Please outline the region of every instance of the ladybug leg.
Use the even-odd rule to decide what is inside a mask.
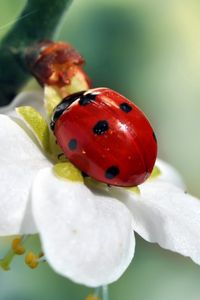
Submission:
[[[62,159],[63,155],[65,157],[64,153],[59,153],[57,156],[58,160]]]
[[[84,172],[81,172],[83,177],[86,178],[84,177],[89,177],[89,175]]]

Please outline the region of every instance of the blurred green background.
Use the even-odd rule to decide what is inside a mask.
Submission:
[[[94,86],[107,86],[115,89],[131,99],[140,106],[150,119],[157,134],[159,145],[159,156],[174,165],[182,174],[190,192],[196,196],[200,197],[199,171],[200,167],[200,117],[200,33],[200,0],[170,0],[166,1],[158,0],[95,0],[74,0],[56,37],[71,42],[85,57],[87,64],[85,68],[92,79]],[[157,300],[197,300],[200,296],[200,268],[188,259],[162,249],[155,245],[147,243],[137,236],[136,255],[129,269],[119,281],[109,287],[111,300],[142,300],[146,299]],[[40,266],[37,270],[31,271],[24,266],[20,257],[13,265],[13,271],[5,273],[0,270],[0,300],[75,300],[84,299],[90,290],[82,286],[75,285],[68,280],[58,276],[45,265]],[[0,39],[5,34],[25,4],[25,0],[0,0]]]

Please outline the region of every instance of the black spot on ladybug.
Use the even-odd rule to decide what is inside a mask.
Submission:
[[[69,149],[73,151],[74,150],[77,148],[77,140],[75,139],[71,139],[68,144]]]
[[[51,122],[50,123],[50,127],[52,131],[54,130],[56,122],[63,113],[72,103],[78,99],[83,95],[85,91],[80,91],[82,92],[75,93],[64,98],[58,105],[54,110]]]
[[[153,137],[156,143],[157,143],[157,139],[154,131],[153,133]]]
[[[93,128],[93,132],[98,135],[102,135],[103,134],[109,129],[109,125],[107,121],[106,120],[102,120],[98,122],[97,123]]]
[[[85,95],[83,95],[81,96],[79,101],[79,105],[84,106],[85,106],[89,104],[94,101],[95,101],[96,95],[96,94],[89,93]]]
[[[125,103],[121,103],[119,107],[120,107],[120,109],[126,113],[129,113],[132,109],[132,108],[128,103],[124,102]]]
[[[119,175],[120,172],[118,167],[114,166],[112,166],[108,168],[105,173],[105,177],[108,179],[112,179],[116,177],[118,175]]]

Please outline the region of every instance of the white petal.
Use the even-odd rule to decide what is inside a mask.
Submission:
[[[54,270],[76,282],[90,286],[97,286],[115,281],[121,276],[128,266],[134,254],[135,241],[132,226],[132,217],[128,209],[116,199],[100,196],[96,196],[82,183],[58,179],[49,167],[40,171],[35,180],[32,191],[33,211],[36,224],[40,233],[45,255],[49,263]]]
[[[0,139],[1,143],[0,152],[0,235],[9,235],[21,233],[31,233],[36,231],[33,222],[27,218],[26,213],[30,216],[30,211],[28,205],[30,189],[33,179],[36,174],[40,169],[49,165],[47,160],[28,136],[23,129],[8,117],[4,115],[0,115]]]
[[[161,171],[161,175],[159,175],[156,179],[157,181],[168,182],[173,184],[177,186],[178,187],[182,188],[184,191],[185,189],[186,188],[182,178],[178,171],[172,166],[166,162],[160,159],[157,159],[155,164],[159,169]]]
[[[15,108],[19,106],[24,106],[22,105],[30,106],[34,107],[36,110],[43,114],[44,114],[43,103],[43,99],[44,95],[42,91],[25,91],[18,94],[9,105],[5,106],[0,108],[0,114],[5,114],[16,117],[17,115],[15,111]]]
[[[146,240],[150,242],[157,242],[162,247],[179,253],[185,256],[189,256],[196,263],[200,264],[200,200],[192,196],[185,193],[180,189],[170,183],[158,182],[156,183],[148,183],[141,185],[140,189],[141,191],[141,197],[129,192],[128,196],[124,196],[124,200],[134,216],[134,225],[135,231],[139,234]]]

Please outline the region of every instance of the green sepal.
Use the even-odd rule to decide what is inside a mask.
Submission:
[[[80,170],[77,169],[73,164],[69,162],[64,162],[66,163],[59,163],[54,165],[53,170],[55,175],[63,179],[69,180],[72,181],[79,182],[83,183],[83,177]]]
[[[138,186],[136,186],[132,187],[124,188],[127,189],[129,191],[139,195],[140,194],[140,190]]]
[[[154,166],[153,170],[148,180],[150,180],[155,179],[161,175],[161,173],[160,169],[156,166]]]
[[[57,105],[61,102],[62,98],[62,97],[59,92],[58,88],[51,86],[45,85],[44,92],[44,105],[46,112],[49,117],[51,117],[53,111]]]
[[[64,155],[63,151],[60,147],[56,141],[56,138],[52,131],[50,131],[49,134],[49,145],[50,151],[52,154],[52,156],[51,157],[54,163],[68,162],[69,161],[67,157]]]
[[[21,116],[23,120],[26,124],[31,130],[35,136],[43,150],[46,152],[50,153],[49,136],[49,130],[48,125],[46,121],[40,113],[32,107],[30,106],[23,106],[16,108],[17,113]]]
[[[84,180],[85,183],[89,188],[97,190],[105,191],[109,191],[109,189],[108,185],[102,182],[96,180],[90,177],[85,177]]]

